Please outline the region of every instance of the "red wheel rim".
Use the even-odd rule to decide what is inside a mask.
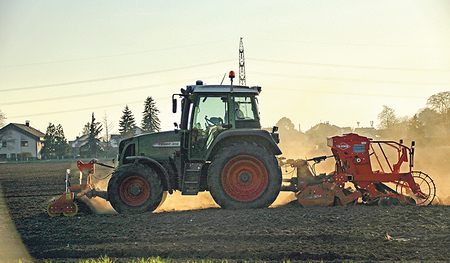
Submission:
[[[121,198],[127,205],[132,206],[138,206],[144,204],[148,199],[150,195],[150,188],[148,182],[143,178],[139,176],[133,176],[125,179],[122,183],[120,187],[120,194]]]
[[[222,184],[227,194],[232,198],[238,201],[246,202],[255,200],[263,194],[268,184],[268,176],[267,171],[263,163],[256,158],[248,155],[242,155],[244,156],[239,156],[232,159],[226,164],[222,173]]]

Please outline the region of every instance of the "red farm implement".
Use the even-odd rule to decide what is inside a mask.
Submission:
[[[284,164],[296,168],[297,176],[290,179],[284,179],[291,185],[283,186],[284,190],[295,191],[299,203],[304,206],[315,205],[342,205],[360,203],[386,205],[397,204],[428,205],[432,203],[436,194],[435,184],[429,176],[419,171],[412,171],[414,158],[414,141],[409,148],[401,142],[390,141],[375,141],[359,135],[351,133],[345,135],[328,138],[327,145],[331,147],[332,155],[318,157],[306,160],[289,160]],[[335,160],[335,171],[331,173],[316,175],[315,170],[315,165],[333,156]],[[391,159],[396,160],[391,163]]]
[[[77,214],[79,209],[77,202],[81,197],[85,196],[90,199],[90,198],[98,196],[102,197],[106,200],[106,192],[96,190],[96,185],[91,182],[91,178],[95,171],[95,164],[96,164],[110,168],[114,168],[114,167],[101,163],[99,163],[95,158],[87,163],[83,163],[81,160],[76,163],[80,173],[79,181],[79,185],[74,186],[70,187],[69,178],[70,171],[69,168],[66,172],[65,187],[66,188],[65,192],[62,196],[57,199],[51,201],[47,206],[46,210],[48,215],[52,217],[63,215],[66,216],[73,216]],[[87,176],[82,176],[87,170]]]

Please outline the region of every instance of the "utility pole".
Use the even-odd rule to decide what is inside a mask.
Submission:
[[[239,51],[239,85],[244,86],[246,86],[246,79],[245,68],[244,49],[243,43],[243,39],[241,36],[240,40]]]

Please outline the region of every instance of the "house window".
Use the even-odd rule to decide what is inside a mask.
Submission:
[[[8,143],[6,141],[2,141],[1,144],[2,147],[6,147],[6,143]]]
[[[21,146],[24,147],[28,147],[28,141],[21,141]]]

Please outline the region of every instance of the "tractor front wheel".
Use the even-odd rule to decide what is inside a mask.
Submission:
[[[108,199],[114,209],[120,213],[133,213],[152,212],[158,207],[162,200],[163,196],[163,188],[160,180],[154,170],[145,165],[132,163],[118,167],[114,172],[108,184]]]
[[[208,186],[211,194],[215,201],[223,208],[230,208],[234,209],[247,208],[261,208],[270,206],[275,200],[279,194],[282,180],[280,168],[276,159],[266,148],[255,143],[247,142],[243,141],[232,144],[222,149],[213,159],[208,171]]]

